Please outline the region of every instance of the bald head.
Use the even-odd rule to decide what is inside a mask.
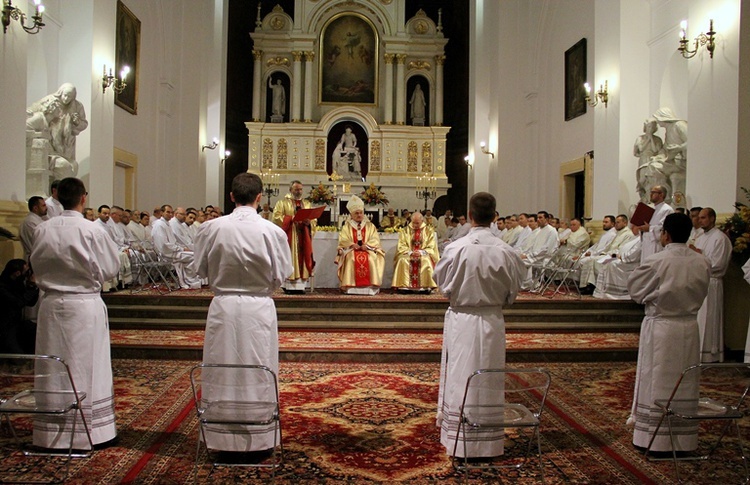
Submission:
[[[423,221],[423,215],[419,212],[415,212],[411,217],[411,221],[412,227],[417,228],[418,228],[422,225]]]

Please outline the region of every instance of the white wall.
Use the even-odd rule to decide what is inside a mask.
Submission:
[[[208,203],[220,203],[224,188],[219,185],[219,150],[201,152],[201,146],[215,136],[221,137],[225,78],[222,56],[226,25],[226,10],[221,0],[199,0],[188,2],[177,0],[126,0],[126,5],[142,21],[138,95],[138,112],[136,116],[118,108],[115,112],[115,147],[136,154],[138,161],[136,208],[150,211],[153,207],[166,203],[183,206],[203,206]]]
[[[499,210],[504,213],[545,210],[555,213],[559,212],[559,164],[581,157],[594,147],[594,117],[590,108],[586,114],[570,121],[564,121],[564,53],[584,36],[588,40],[588,74],[594,73],[594,0],[571,0],[563,2],[552,2],[541,0],[508,0],[501,3],[499,15],[492,23],[497,24],[500,44],[495,65],[496,77],[491,94],[498,111],[498,153],[497,166],[490,183],[490,190],[498,199]],[[478,56],[482,59],[492,59],[490,55]]]

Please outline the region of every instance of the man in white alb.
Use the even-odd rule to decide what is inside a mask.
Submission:
[[[61,181],[58,188],[58,197],[65,210],[62,214],[39,225],[34,234],[35,241],[30,257],[37,284],[44,292],[38,313],[36,350],[38,354],[59,356],[69,363],[77,390],[87,395],[83,402],[84,416],[90,428],[93,445],[112,441],[116,437],[114,395],[107,309],[100,295],[103,282],[117,277],[119,264],[117,247],[104,229],[83,218],[83,211],[87,198],[84,184],[77,178],[66,178]],[[46,448],[68,448],[71,422],[65,418],[59,419],[47,419],[34,422],[34,445]],[[85,429],[80,423],[76,428],[73,449],[90,449]],[[77,413],[75,419],[81,419]]]
[[[621,214],[616,217],[614,228],[616,230],[615,237],[604,250],[599,258],[584,258],[581,262],[581,269],[580,282],[579,286],[583,288],[582,294],[592,294],[595,286],[598,275],[603,266],[604,262],[600,262],[602,259],[608,263],[611,263],[618,253],[618,249],[624,244],[636,237],[628,226],[628,218],[625,214]]]
[[[642,224],[644,225],[634,227],[634,233],[639,233],[642,240],[642,247],[641,260],[643,261],[649,256],[662,250],[663,249],[659,242],[660,240],[662,224],[666,216],[674,212],[673,208],[665,202],[667,194],[666,190],[663,186],[657,185],[650,190],[650,199],[654,206],[654,212],[649,222]]]
[[[649,444],[662,411],[654,405],[655,400],[669,398],[677,381],[685,368],[700,363],[700,344],[697,313],[708,292],[711,268],[708,259],[687,247],[686,242],[690,235],[691,221],[687,215],[677,213],[667,215],[660,223],[660,242],[665,249],[647,257],[628,279],[628,291],[634,301],[645,305],[645,316],[641,326],[634,396],[628,424],[634,425],[633,445],[645,449]],[[676,451],[694,451],[698,443],[698,423],[676,420],[670,429],[666,426],[661,427],[650,450],[658,452],[671,451],[670,431],[674,432]],[[683,380],[681,387],[684,393],[675,398],[698,401],[698,373],[693,373],[690,381]]]
[[[605,232],[596,243],[589,248],[580,258],[579,266],[593,265],[593,261],[605,254],[608,247],[610,245],[617,235],[617,229],[615,229],[615,217],[612,215],[606,215],[602,221],[602,227]],[[579,277],[579,286],[586,287],[586,283]]]
[[[700,224],[700,213],[703,207],[698,206],[690,209],[690,216],[693,226],[690,237],[687,242],[688,246],[694,245],[698,237],[703,234],[703,230]]]
[[[194,254],[192,250],[178,243],[169,225],[169,220],[171,220],[174,214],[173,209],[170,205],[163,205],[162,210],[163,216],[152,225],[152,236],[155,250],[165,258],[171,261],[176,271],[181,288],[186,289],[201,289],[201,283],[193,266]]]
[[[291,254],[286,233],[272,222],[264,219],[256,212],[262,196],[262,183],[258,175],[245,172],[237,175],[233,180],[230,196],[236,207],[230,215],[202,223],[195,240],[195,260],[199,275],[208,279],[215,295],[210,305],[206,326],[203,354],[203,361],[207,363],[257,365],[265,365],[279,375],[277,315],[272,295],[292,272]],[[257,451],[271,449],[274,444],[273,426],[264,432],[259,432],[257,428],[236,430],[232,434],[219,431],[206,433],[208,448],[229,451]],[[257,399],[249,387],[244,395],[221,396],[226,391],[220,384],[225,374],[215,369],[204,375],[203,397],[209,399],[223,398],[249,400]]]
[[[45,201],[47,208],[47,218],[55,217],[61,215],[64,209],[62,205],[58,199],[58,188],[60,181],[56,180],[51,183],[50,188],[50,192],[51,194]]]
[[[518,235],[515,239],[513,246],[514,248],[518,249],[522,248],[524,244],[526,239],[531,235],[532,229],[528,225],[530,215],[525,213],[520,213],[517,218],[518,225],[520,228],[518,231]]]
[[[526,243],[522,249],[520,256],[527,268],[527,273],[526,278],[523,284],[523,289],[529,289],[533,286],[534,276],[533,272],[534,268],[540,268],[547,262],[558,247],[557,230],[548,223],[548,213],[545,211],[539,211],[536,216],[536,222],[537,228],[533,230],[532,235],[527,239]],[[534,216],[532,213],[529,218],[530,222]]]
[[[728,268],[732,252],[732,245],[727,235],[716,227],[716,214],[713,208],[707,207],[700,211],[699,219],[703,234],[695,240],[695,244],[691,248],[707,257],[711,264],[711,276],[708,294],[698,313],[698,321],[700,332],[702,362],[723,362],[724,358],[723,319],[723,278]]]
[[[445,315],[442,358],[438,402],[437,424],[441,431],[441,442],[449,455],[453,455],[457,431],[459,412],[467,379],[475,370],[505,367],[505,327],[502,312],[503,305],[510,305],[516,298],[526,271],[521,259],[510,246],[490,233],[489,227],[495,212],[495,198],[489,193],[481,192],[471,196],[469,213],[472,227],[468,235],[449,245],[435,268],[434,278],[442,292],[451,302]],[[503,431],[494,434],[482,436],[482,440],[466,441],[467,457],[493,457],[503,454]],[[460,441],[455,455],[464,457],[464,443]]]
[[[186,221],[187,213],[186,209],[182,207],[177,207],[174,211],[174,215],[169,221],[170,228],[175,237],[176,243],[192,251],[193,245],[193,241],[185,221]]]
[[[590,236],[582,224],[581,220],[578,218],[573,218],[570,222],[567,230],[567,234],[564,238],[561,237],[564,233],[559,233],[560,237],[560,243],[565,249],[566,253],[566,257],[571,257],[578,256],[583,250],[589,246],[590,242]]]
[[[616,259],[604,266],[597,276],[596,287],[593,294],[593,298],[620,300],[629,300],[631,299],[627,289],[627,282],[631,272],[640,265],[641,253],[641,238],[635,237],[629,241],[622,245],[618,250]]]
[[[29,199],[27,204],[29,211],[19,228],[19,234],[24,252],[24,258],[28,263],[30,254],[34,241],[33,237],[35,228],[44,221],[47,214],[47,209],[46,204],[43,198],[38,196],[33,196]]]
[[[129,255],[131,237],[129,232],[124,224],[122,219],[124,210],[121,207],[113,205],[110,211],[110,215],[107,224],[111,236],[118,248],[120,263],[120,271],[118,277],[118,283],[121,285],[127,285],[132,283],[132,273]]]

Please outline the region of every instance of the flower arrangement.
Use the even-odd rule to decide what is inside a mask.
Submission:
[[[733,249],[733,254],[738,260],[741,265],[750,257],[750,208],[749,206],[738,201],[735,205],[736,211],[731,217],[719,225],[719,229],[725,232],[729,237],[732,243]],[[745,194],[746,198],[750,201],[750,190],[743,187],[742,190]]]
[[[332,225],[328,225],[330,226],[318,226],[316,227],[316,231],[329,232],[338,232],[339,230],[336,226]]]
[[[313,188],[307,198],[311,203],[320,204],[331,205],[335,202],[335,198],[329,189],[321,183],[319,185]]]
[[[379,204],[383,205],[387,205],[389,202],[384,192],[381,191],[381,187],[376,187],[374,183],[371,183],[369,187],[366,187],[364,191],[360,194],[363,201],[366,205],[375,205]]]

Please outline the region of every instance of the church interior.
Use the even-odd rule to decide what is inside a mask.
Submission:
[[[104,204],[149,211],[161,206],[234,209],[229,193],[234,176],[244,172],[259,174],[264,184],[263,202],[272,207],[300,180],[306,195],[318,185],[332,194],[312,243],[317,275],[302,296],[274,292],[279,329],[280,383],[286,464],[277,471],[277,483],[324,481],[355,483],[459,483],[462,479],[441,447],[435,421],[444,315],[450,301],[438,291],[403,295],[391,286],[399,234],[381,233],[386,262],[382,290],[376,297],[341,295],[334,257],[348,201],[376,186],[388,203],[365,206],[370,221],[382,222],[389,209],[467,215],[471,195],[481,191],[495,195],[500,216],[545,211],[562,220],[581,220],[594,243],[607,231],[602,221],[609,214],[631,216],[653,185],[668,186],[667,202],[674,208],[712,207],[719,227],[750,202],[750,113],[750,5],[742,0],[242,0],[42,0],[43,12],[33,0],[3,0],[4,31],[0,38],[0,163],[0,265],[25,256],[18,234],[32,196],[49,197],[51,180],[75,175],[85,183],[90,208]],[[543,461],[497,476],[473,476],[470,483],[530,482],[677,483],[671,461],[650,461],[631,445],[632,430],[624,424],[630,411],[644,307],[630,300],[598,300],[569,290],[561,293],[522,292],[515,304],[505,307],[507,362],[520,369],[546,368],[552,375],[549,421],[541,424]],[[207,311],[213,295],[210,289],[168,291],[156,285],[103,294],[109,318],[120,442],[71,465],[70,483],[178,483],[189,480],[267,482],[267,470],[193,467],[198,429],[188,374],[201,359]],[[727,363],[746,359],[750,289],[741,268],[748,251],[739,248],[723,278],[723,349]],[[681,473],[732,481],[746,473],[734,449],[738,436],[728,436],[718,455],[701,464],[681,464]],[[44,101],[74,85],[74,102],[82,106],[66,133],[49,130],[55,113]],[[25,474],[23,460],[11,452],[6,428],[0,425],[0,476]],[[644,152],[643,143],[658,138],[663,158]],[[678,123],[682,145],[676,157],[669,147]],[[747,440],[750,426],[744,419],[737,431]],[[701,429],[708,436],[718,438],[718,428]]]

